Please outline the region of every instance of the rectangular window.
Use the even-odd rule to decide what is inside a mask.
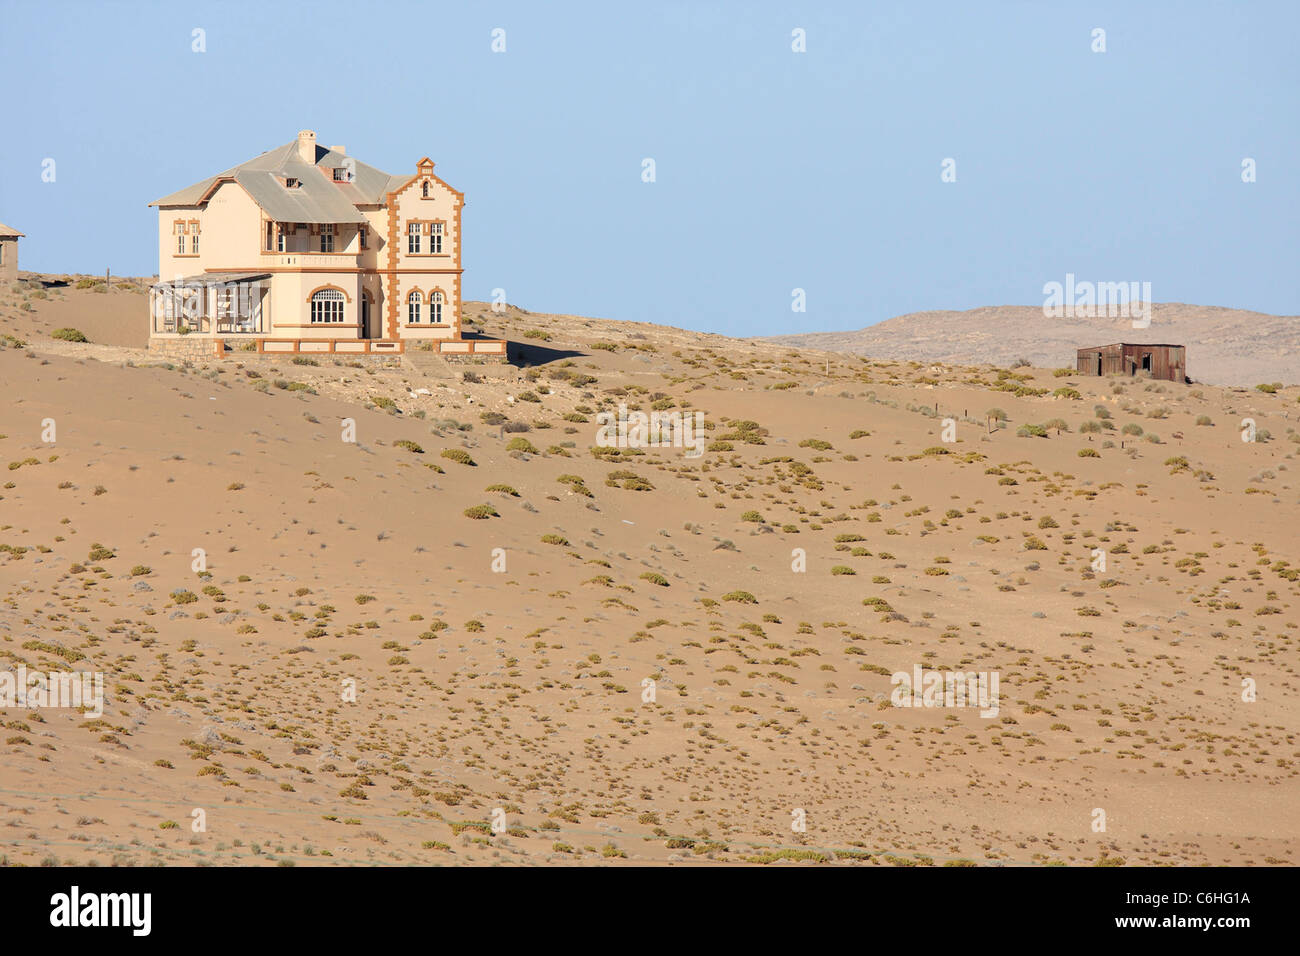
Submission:
[[[333,169],[333,181],[337,183],[344,183],[348,181],[347,174],[347,170],[343,167],[337,167]]]
[[[274,248],[274,237],[275,233],[274,224],[268,221],[266,225],[265,241],[264,250],[270,253]]]
[[[320,228],[320,251],[323,253],[332,253],[334,250],[334,242],[335,226],[332,224],[322,224]]]
[[[359,241],[360,247],[363,251],[368,248],[368,243],[367,226],[360,226],[358,231],[359,233]]]
[[[437,254],[442,252],[443,223],[439,222],[434,222],[430,224],[430,252]]]
[[[277,236],[276,241],[277,242],[276,251],[284,254],[287,250],[287,228],[284,226],[279,226],[276,231]]]
[[[433,292],[430,298],[430,321],[435,324],[440,324],[442,321],[442,295],[438,292]]]
[[[421,224],[417,222],[412,222],[408,224],[408,254],[419,254],[421,250],[420,234],[421,228]]]

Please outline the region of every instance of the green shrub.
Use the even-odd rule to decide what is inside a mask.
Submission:
[[[441,457],[448,459],[467,466],[476,466],[476,463],[469,454],[462,449],[456,448],[446,448],[441,453]]]
[[[481,504],[467,509],[463,512],[466,517],[477,520],[487,519],[493,517],[499,517],[499,513],[489,504]]]
[[[88,342],[87,338],[81,331],[71,328],[60,328],[55,330],[51,333],[52,337],[58,339],[71,342],[82,343]]]

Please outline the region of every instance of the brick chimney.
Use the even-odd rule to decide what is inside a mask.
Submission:
[[[316,135],[314,131],[308,130],[301,130],[297,138],[297,150],[300,160],[305,163],[314,165],[316,161]]]

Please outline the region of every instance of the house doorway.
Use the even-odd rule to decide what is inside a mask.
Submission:
[[[1096,366],[1096,370],[1095,374],[1099,376],[1103,375],[1102,368],[1102,353],[1097,351],[1095,362]]]
[[[361,313],[360,332],[362,338],[373,338],[370,319],[371,315],[371,303],[369,293],[363,293],[361,305]]]

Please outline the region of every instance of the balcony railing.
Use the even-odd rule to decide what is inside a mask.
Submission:
[[[269,262],[263,263],[279,267],[356,269],[359,265],[360,257],[356,254],[347,254],[303,252],[301,253],[278,253],[268,258]]]

